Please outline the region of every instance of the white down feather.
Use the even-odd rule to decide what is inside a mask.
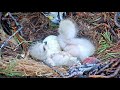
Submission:
[[[77,32],[78,31],[76,27],[76,24],[72,21],[68,19],[64,19],[66,20],[62,20],[60,23],[58,31],[59,35],[58,36],[58,41],[60,45],[60,46],[62,49],[63,50],[66,52],[67,52],[73,56],[79,58],[81,59],[79,60],[83,60],[88,57],[94,54],[95,50],[95,47],[91,41],[85,38],[76,38]]]
[[[51,35],[47,37],[43,40],[43,43],[38,42],[40,43],[39,44],[37,43],[32,46],[31,47],[29,51],[30,51],[30,55],[35,58],[43,61],[43,59],[45,63],[52,66],[60,66],[64,65],[69,66],[74,64],[78,64],[79,62],[76,57],[71,56],[69,53],[62,51],[61,50],[60,46],[57,39],[57,36]]]

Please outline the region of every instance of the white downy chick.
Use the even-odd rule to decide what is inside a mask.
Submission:
[[[29,51],[30,55],[34,58],[42,61],[46,59],[47,59],[47,55],[46,57],[47,53],[45,49],[44,44],[41,42],[36,42],[30,46]]]
[[[74,64],[78,64],[79,63],[76,57],[71,56],[69,53],[62,51],[61,50],[60,45],[59,45],[57,36],[51,35],[47,37],[43,40],[43,43],[47,43],[45,45],[46,53],[47,51],[47,56],[46,63],[53,66],[60,66],[64,65],[69,66]]]
[[[93,54],[95,51],[95,47],[90,40],[83,38],[76,38],[77,32],[78,31],[75,23],[72,21],[68,19],[66,19],[62,21],[61,20],[58,31],[59,32],[58,39],[60,45],[63,50],[69,53],[73,56],[79,58],[81,59],[79,60],[83,60],[88,57],[92,55],[93,55]]]
[[[36,42],[30,46],[29,51],[31,56],[36,59],[43,61],[46,63],[49,61],[46,62],[46,59],[56,52],[57,53],[61,51],[61,49],[57,40],[57,36],[51,35],[47,37],[42,41],[44,42]],[[53,62],[51,61],[50,61],[51,63]]]
[[[64,48],[64,52],[65,51],[71,54],[72,56],[80,58],[81,61],[82,59],[82,61],[86,58],[87,58],[92,55],[93,55],[95,51],[95,47],[93,43],[89,40],[85,38],[74,38],[70,40],[69,39],[67,43],[68,45]]]
[[[68,66],[76,64],[78,64],[78,62],[77,58],[72,56],[68,53],[63,51],[62,52],[58,42],[57,37],[58,36],[51,35],[47,37],[43,40],[43,43],[39,42],[35,44],[34,44],[31,46],[29,52],[30,50],[30,55],[35,58],[39,60],[43,61],[47,64],[53,66],[60,66],[64,65]]]

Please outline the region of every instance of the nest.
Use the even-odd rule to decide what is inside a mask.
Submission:
[[[114,18],[114,12],[94,12],[96,13],[90,12],[77,12],[79,13],[75,16],[71,15],[70,18],[71,18],[78,24],[79,34],[78,32],[78,37],[86,37],[92,40],[96,47],[96,52],[93,56],[100,59],[101,60],[109,60],[111,59],[120,57],[120,53],[119,55],[120,49],[120,45],[119,41],[120,35],[120,31],[118,27],[115,27]],[[42,16],[41,12],[37,12],[29,13],[31,12],[26,13],[22,13],[20,12],[18,13],[14,13],[12,14],[18,17],[18,21],[23,27],[22,33],[24,33],[20,35],[27,41],[31,41],[42,40],[46,37],[50,35],[58,35],[58,34],[57,30],[58,26],[52,27],[51,24],[50,20],[43,15]],[[20,58],[20,59],[15,62],[17,63],[14,69],[16,71],[18,71],[24,73],[24,76],[38,76],[55,77],[59,77],[59,75],[49,67],[42,63],[29,58],[26,60]],[[22,51],[21,47],[18,46],[16,50],[16,44],[12,43],[14,41],[9,41],[8,46],[5,47],[2,51],[4,64],[1,64],[5,69],[7,66],[8,65],[4,62],[6,61],[5,57],[17,58],[16,57],[17,55],[22,53]],[[100,41],[102,42],[104,40],[105,43],[111,47],[107,47],[104,51],[98,53],[99,48],[103,47]],[[106,39],[107,38],[103,36],[106,32],[110,32],[111,38],[113,39],[112,42]],[[119,53],[117,54],[113,54],[116,56],[109,57],[105,56],[108,54],[106,53]],[[1,40],[4,40],[0,36],[0,43],[4,42]],[[12,59],[8,58],[7,58],[8,61]],[[113,31],[116,33],[115,35],[113,32]],[[2,35],[1,32],[0,35]]]

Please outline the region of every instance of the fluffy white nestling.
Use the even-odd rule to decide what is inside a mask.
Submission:
[[[36,42],[29,47],[29,52],[31,56],[35,59],[42,60],[42,61],[46,59],[47,57],[46,56],[47,52],[46,51],[43,43],[38,41]]]
[[[62,20],[60,23],[58,31],[59,33],[58,37],[58,41],[60,45],[64,52],[65,51],[69,53],[73,56],[79,58],[81,59],[79,60],[84,60],[84,59],[89,57],[89,56],[93,55],[95,51],[95,47],[91,41],[85,38],[77,38],[77,31],[78,31],[76,27],[76,24],[72,21],[69,19],[64,19],[66,20]]]
[[[61,50],[60,46],[57,39],[58,39],[57,36],[51,35],[47,37],[43,40],[42,44],[41,42],[39,42],[37,43],[32,45],[29,50],[30,51],[30,55],[35,58],[39,60],[43,61],[47,64],[53,66],[60,66],[64,65],[69,66],[74,64],[78,64],[79,63],[76,57],[71,56],[69,53],[62,51]]]

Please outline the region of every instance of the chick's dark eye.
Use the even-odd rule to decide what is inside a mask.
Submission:
[[[45,45],[47,45],[47,42],[44,42]]]

